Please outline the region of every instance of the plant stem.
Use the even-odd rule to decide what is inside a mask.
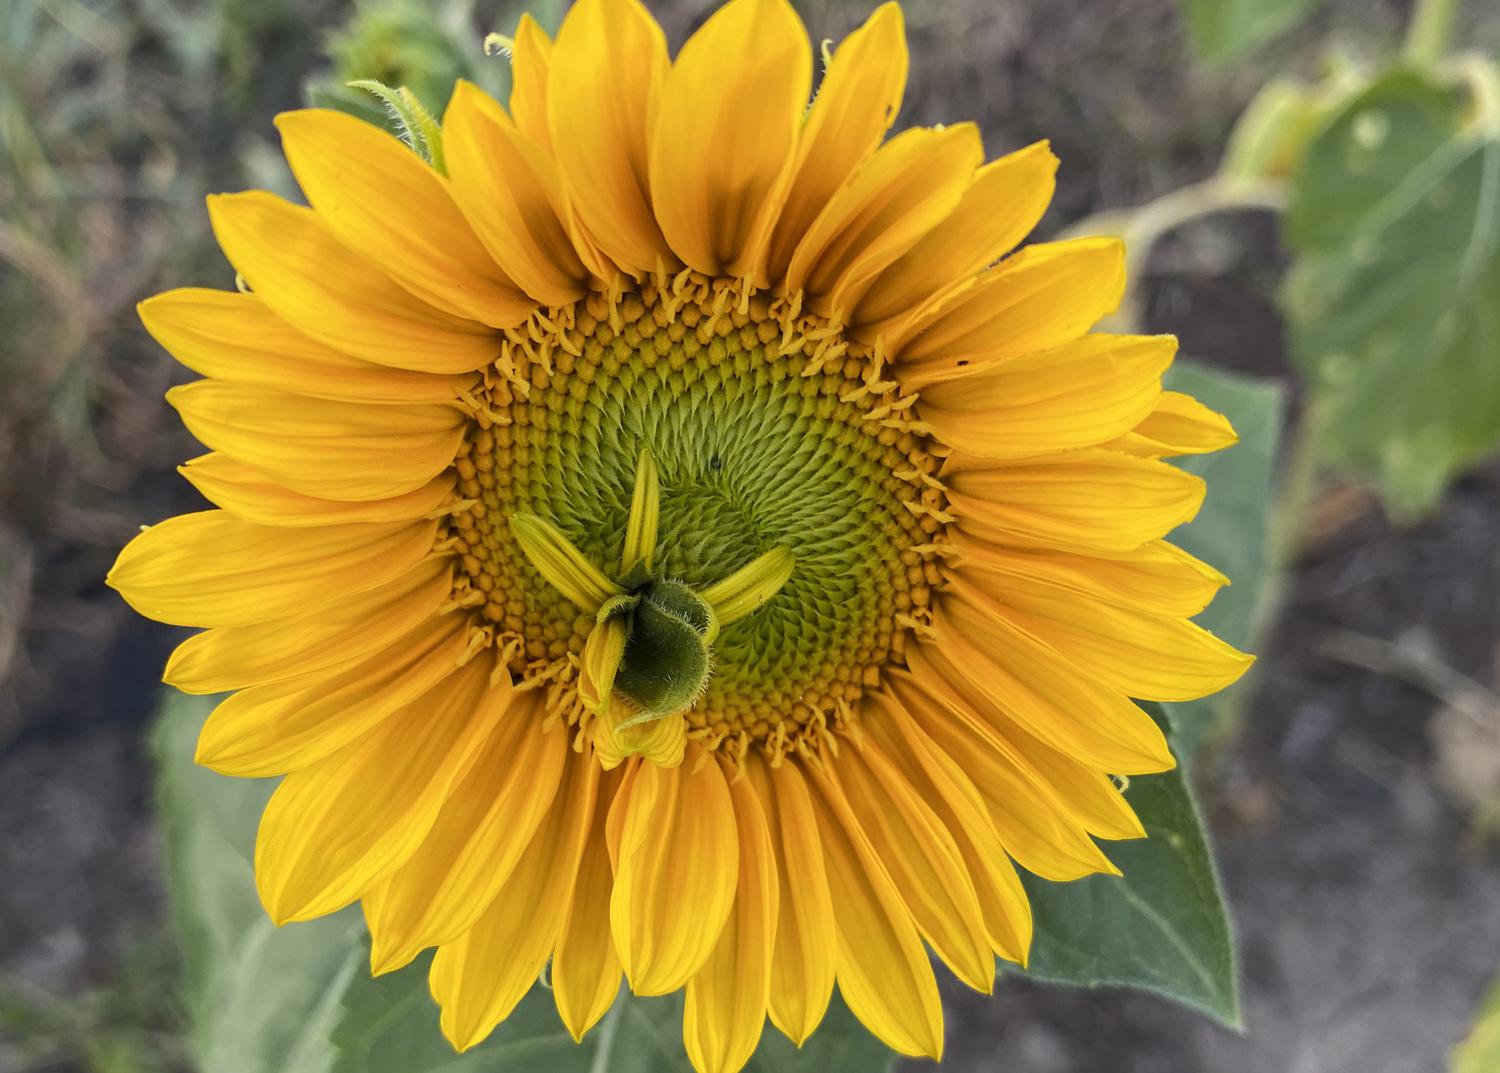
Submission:
[[[610,1068],[615,1039],[626,1003],[626,989],[622,987],[611,1007],[606,1013],[599,1027],[598,1040],[593,1058],[589,1068],[589,1073],[607,1073]]]
[[[1448,50],[1460,5],[1460,0],[1418,0],[1407,32],[1403,54],[1408,61],[1418,66],[1428,67],[1436,63]]]
[[[1138,330],[1140,318],[1139,304],[1134,288],[1139,281],[1152,248],[1159,239],[1187,223],[1219,212],[1256,209],[1278,211],[1285,207],[1286,185],[1278,181],[1252,181],[1217,175],[1168,193],[1133,210],[1112,210],[1091,215],[1068,229],[1061,238],[1078,237],[1101,233],[1118,235],[1125,243],[1127,293],[1109,326],[1112,330],[1129,331]]]

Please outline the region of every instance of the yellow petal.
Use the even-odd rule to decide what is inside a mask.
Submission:
[[[950,569],[961,574],[980,589],[1001,598],[1008,578],[1015,575],[1036,579],[1100,599],[1160,615],[1191,617],[1204,609],[1227,580],[1222,574],[1166,541],[1154,541],[1132,550],[1112,553],[1083,554],[1039,548],[1004,547],[975,540],[959,532],[954,541],[961,558],[950,562]]]
[[[452,465],[465,428],[464,416],[457,407],[439,405],[379,406],[303,397],[254,386],[219,380],[202,380],[173,388],[166,395],[192,434],[208,447],[259,470],[286,487],[316,498],[356,501],[389,499],[418,490]]]
[[[859,29],[847,36],[834,53],[797,143],[785,201],[778,215],[767,222],[775,227],[767,252],[766,272],[772,284],[782,279],[798,244],[833,196],[880,143],[899,111],[908,68],[908,61],[902,13],[896,2],[883,3]]]
[[[547,91],[553,44],[545,29],[528,13],[523,12],[518,22],[511,59],[512,86],[509,101],[510,114],[521,133],[544,148],[550,149]],[[447,146],[445,124],[445,151]]]
[[[1012,577],[1006,586],[1003,604],[960,579],[954,579],[946,597],[973,607],[989,619],[1002,618],[1020,624],[1084,672],[1130,696],[1148,700],[1171,702],[1194,699],[1216,692],[1237,680],[1251,665],[1254,658],[1235,649],[1197,625],[1182,619],[1150,614],[1058,588],[1037,580]]]
[[[1109,445],[1113,449],[1147,457],[1159,457],[1206,453],[1221,450],[1238,442],[1238,436],[1225,416],[1210,409],[1190,396],[1176,392],[1163,392],[1153,410],[1128,433]]]
[[[942,639],[940,644],[911,646],[908,650],[908,666],[931,691],[934,683],[965,684],[989,702],[986,706],[969,697],[975,711],[1001,713],[1048,743],[1103,770],[1127,775],[1167,770],[1176,764],[1158,725],[1120,692],[1081,674],[1058,653],[1015,624],[979,615],[959,602],[945,599],[934,620]]]
[[[902,1054],[942,1059],[943,1025],[941,1005],[932,968],[910,913],[839,790],[815,762],[807,766],[813,808],[821,834],[830,890],[834,905],[838,952],[837,979],[840,993],[856,1017],[885,1044]]]
[[[1201,478],[1163,463],[1100,450],[1086,450],[999,466],[955,455],[949,462],[950,505],[961,531],[991,542],[1083,550],[1127,551],[1158,539],[1197,516],[1206,489]]]
[[[1147,832],[1122,792],[1108,775],[1046,745],[1017,728],[1009,728],[1004,739],[1020,760],[1052,793],[1054,798],[1095,837],[1114,840],[1147,838]]]
[[[601,778],[593,825],[586,840],[567,920],[556,947],[551,973],[553,992],[559,1015],[575,1040],[579,1041],[613,1004],[620,989],[622,970],[610,930],[609,909],[613,879],[605,831],[606,823],[620,779],[609,776]]]
[[[623,270],[639,277],[656,270],[661,261],[671,267],[676,261],[652,214],[648,175],[648,118],[669,66],[664,35],[640,0],[578,0],[563,20],[551,58],[547,91],[552,148],[584,227],[598,247]]]
[[[1160,376],[1172,362],[1177,340],[1169,336],[1142,337],[1092,334],[1052,349],[973,367],[971,372],[923,388],[919,409],[921,419],[931,425],[942,442],[979,458],[1017,459],[1099,445],[1132,429],[1149,413],[1161,395]]]
[[[778,917],[771,973],[770,1016],[773,1023],[799,1047],[812,1035],[826,1012],[834,984],[837,958],[834,912],[818,825],[804,777],[794,762],[784,762],[772,769],[755,750],[746,756],[746,773],[759,795],[773,843],[782,865],[778,870]]]
[[[615,804],[622,814],[614,888],[611,899],[611,927],[626,975],[637,995],[665,994],[683,986],[705,962],[725,924],[733,901],[738,872],[738,846],[730,797],[721,768],[693,744],[680,766],[666,768],[648,762],[641,765]]]
[[[392,644],[360,660],[327,670],[243,689],[221,702],[205,724],[199,738],[196,761],[223,774],[263,778],[312,765],[366,734],[449,678],[457,669],[469,639],[465,622],[455,616],[422,623]]]
[[[266,306],[290,326],[338,351],[376,364],[433,373],[465,373],[490,363],[498,353],[498,336],[491,328],[432,308],[338,242],[313,210],[296,206],[261,191],[209,197],[208,206],[213,230],[226,256]]]
[[[924,324],[920,334],[908,342],[895,337],[889,341],[899,358],[903,385],[916,388],[963,372],[966,368],[1005,360],[1033,351],[1052,348],[1082,336],[1092,325],[1119,306],[1125,283],[1123,247],[1119,240],[1088,238],[1029,246],[997,265]]]
[[[852,812],[886,869],[926,941],[963,982],[988,994],[994,983],[994,961],[974,885],[954,839],[931,808],[913,790],[890,759],[868,743],[862,748],[844,749],[838,758],[835,773]]]
[[[937,750],[904,709],[883,690],[872,693],[861,711],[860,726],[935,813],[952,836],[964,860],[982,911],[987,935],[993,952],[1014,962],[1025,964],[1032,934],[1032,917],[1027,896],[989,817],[982,798],[961,770]]]
[[[143,531],[122,550],[106,581],[141,615],[177,626],[228,626],[258,623],[305,611],[387,583],[407,573],[431,551],[436,523],[356,524],[292,530],[250,524],[220,510],[176,516]]]
[[[612,616],[602,623],[596,624],[588,635],[579,672],[578,695],[585,707],[594,712],[604,712],[608,709],[613,687],[630,633],[630,619],[626,616]]]
[[[763,1029],[771,987],[771,967],[777,927],[779,890],[775,851],[758,796],[747,779],[741,778],[729,782],[739,849],[739,879],[732,910],[717,943],[705,964],[686,984],[683,1031],[685,1049],[697,1073],[737,1073],[755,1051]]]
[[[536,305],[490,257],[451,198],[445,179],[398,138],[346,113],[325,109],[307,109],[280,114],[276,119],[287,161],[304,193],[325,226],[341,244],[366,257],[416,298],[447,313],[498,328],[516,326]]]
[[[1007,853],[1032,873],[1060,883],[1096,873],[1120,874],[1087,835],[1082,823],[1061,808],[1034,775],[996,746],[996,738],[976,730],[977,719],[961,719],[962,704],[954,693],[935,696],[918,687],[913,679],[900,672],[887,676],[891,694],[943,753],[963,770],[985,802],[993,824]]]
[[[182,364],[205,376],[316,397],[378,403],[420,404],[452,402],[475,381],[473,375],[436,374],[388,367],[355,358],[316,341],[278,318],[257,295],[184,287],[151,297],[137,306],[141,320],[153,337]]]
[[[315,498],[291,490],[252,467],[221,454],[211,453],[189,461],[177,469],[205,498],[244,520],[258,524],[294,528],[360,522],[388,522],[411,521],[430,517],[454,495],[454,480],[451,473],[444,473],[412,491],[391,498],[362,501],[341,501]]]
[[[390,645],[423,622],[436,617],[439,607],[451,596],[451,564],[435,555],[394,581],[360,593],[349,595],[329,606],[253,625],[227,626],[200,632],[178,646],[168,661],[163,680],[186,693],[211,694],[287,679],[356,660]]]
[[[784,286],[789,293],[801,289],[818,298],[811,307],[844,319],[874,278],[954,209],[984,153],[977,129],[970,123],[945,128],[907,130],[883,145],[829,202],[798,245],[787,270]]]
[[[565,197],[556,164],[540,145],[522,133],[494,100],[468,81],[458,81],[443,120],[443,143],[454,198],[490,255],[528,295],[553,307],[572,303],[586,293],[587,274],[564,225]]]
[[[638,756],[654,765],[674,768],[683,762],[687,743],[687,726],[685,717],[681,713],[628,726],[621,725],[633,715],[626,705],[614,704],[594,721],[593,743],[600,763],[607,770],[612,769],[631,756]]]
[[[742,257],[756,222],[786,168],[811,85],[811,56],[806,32],[788,0],[731,0],[711,16],[683,47],[665,80],[650,129],[650,185],[656,218],[667,241],[684,263],[708,275],[721,275]]]
[[[1045,140],[1004,156],[977,170],[954,211],[883,272],[863,296],[853,317],[861,336],[871,338],[883,334],[902,334],[903,322],[951,296],[1023,240],[1041,218],[1053,194],[1058,161]]]
[[[487,736],[499,712],[482,701],[488,686],[488,668],[477,662],[469,665],[413,710],[388,721],[368,737],[316,764],[289,774],[271,797],[261,821],[255,855],[256,884],[268,913],[277,924],[320,916],[340,909],[414,853],[431,826],[454,781]]]
[[[569,756],[566,729],[555,726],[543,731],[545,713],[536,690],[510,695],[509,682],[493,688],[493,701],[506,712],[445,804],[421,848],[401,868],[364,895],[364,909],[372,940],[371,969],[376,975],[403,967],[424,948],[457,940],[475,924],[508,879],[544,819],[557,791]]]
[[[483,1040],[533,986],[559,940],[577,884],[584,846],[593,824],[599,776],[598,766],[575,760],[564,767],[565,774],[547,816],[502,888],[482,917],[464,937],[440,947],[432,963],[429,978],[432,995],[442,1008],[441,1027],[446,1037],[461,1052]]]

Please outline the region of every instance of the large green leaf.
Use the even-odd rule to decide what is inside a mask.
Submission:
[[[1317,7],[1319,0],[1180,0],[1192,48],[1198,57],[1208,64],[1222,64],[1238,58],[1295,26]]]
[[[1455,475],[1500,444],[1500,139],[1467,122],[1469,101],[1411,72],[1396,72],[1351,100],[1308,148],[1294,182],[1285,235],[1298,257],[1286,281],[1283,303],[1290,326],[1292,356],[1306,378],[1321,456],[1330,466],[1374,479],[1393,514],[1406,517],[1431,509]]]
[[[196,736],[211,705],[200,698],[173,696],[164,706],[152,738],[158,771],[157,799],[165,833],[170,897],[181,937],[185,967],[184,1003],[189,1021],[189,1045],[198,1068],[210,1073],[326,1073],[334,1057],[328,1038],[339,1012],[339,996],[359,965],[359,917],[349,912],[321,921],[275,929],[259,903],[253,878],[252,855],[256,825],[271,788],[266,781],[228,779],[193,765]]]
[[[1231,644],[1253,650],[1270,588],[1269,503],[1284,410],[1284,393],[1277,382],[1227,373],[1180,360],[1166,377],[1166,387],[1189,394],[1231,419],[1241,441],[1223,452],[1173,459],[1174,463],[1203,477],[1208,485],[1205,502],[1196,520],[1173,533],[1171,540],[1218,569],[1232,580],[1196,621]],[[1183,760],[1189,759],[1201,741],[1215,728],[1221,715],[1254,685],[1248,678],[1210,698],[1165,706],[1174,728],[1174,744]]]
[[[429,995],[426,981],[427,957],[410,967],[379,979],[359,975],[345,991],[342,1013],[333,1040],[339,1054],[333,1073],[603,1073],[692,1073],[681,1041],[682,995],[643,999],[625,995],[580,1044],[574,1042],[559,1019],[549,990],[537,985],[487,1041],[459,1056],[440,1033],[437,1009]],[[883,1073],[893,1065],[895,1056],[868,1033],[836,997],[824,1021],[812,1038],[799,1050],[768,1025],[759,1048],[745,1068],[746,1073]]]
[[[1233,1028],[1240,1025],[1236,959],[1220,885],[1194,798],[1180,771],[1133,778],[1125,794],[1147,830],[1148,839],[1111,844],[1106,849],[1123,876],[1094,876],[1061,885],[1022,875],[1034,909],[1034,936],[1027,976],[1081,987],[1126,986],[1151,990],[1198,1009]]]

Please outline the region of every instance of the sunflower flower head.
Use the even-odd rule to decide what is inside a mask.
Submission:
[[[971,124],[887,134],[900,105],[907,62],[900,9],[888,3],[835,49],[811,107],[812,49],[787,0],[731,0],[670,59],[660,28],[636,0],[579,0],[553,40],[524,17],[514,39],[509,107],[460,82],[441,120],[439,168],[377,128],[329,111],[291,112],[277,124],[309,208],[255,192],[211,199],[214,230],[246,291],[173,290],[141,305],[147,328],[201,378],[168,396],[209,452],[181,471],[216,508],[151,526],[123,551],[109,581],[144,615],[200,628],[170,659],[166,680],[191,693],[229,693],[204,725],[198,760],[231,776],[284,776],[263,818],[255,860],[261,898],[278,923],[363,904],[377,974],[435,947],[430,983],[452,1043],[471,1047],[503,1020],[548,964],[561,1020],[580,1039],[627,985],[639,995],[685,991],[684,1043],[700,1073],[737,1071],[754,1051],[766,1019],[799,1044],[819,1025],[834,986],[873,1033],[901,1053],[940,1055],[943,1022],[929,949],[968,985],[991,989],[995,956],[1025,962],[1032,921],[1013,863],[1051,881],[1115,870],[1096,842],[1145,834],[1112,778],[1172,767],[1164,736],[1133,699],[1180,701],[1223,688],[1250,660],[1191,623],[1225,578],[1162,539],[1199,509],[1202,482],[1161,460],[1233,443],[1227,421],[1161,384],[1174,339],[1089,333],[1123,293],[1119,244],[1090,238],[1017,249],[1049,203],[1056,161],[1043,142],[988,163]]]

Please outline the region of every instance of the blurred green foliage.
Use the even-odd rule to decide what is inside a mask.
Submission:
[[[1491,1073],[1500,1068],[1500,977],[1497,977],[1476,1012],[1474,1023],[1469,1033],[1452,1054],[1450,1073]]]
[[[1303,375],[1316,422],[1317,449],[1328,466],[1373,478],[1394,514],[1408,518],[1432,510],[1454,476],[1500,445],[1500,115],[1475,117],[1476,98],[1423,72],[1396,69],[1347,102],[1307,147],[1293,179],[1285,233],[1297,257],[1283,289],[1293,357]]]
[[[1249,53],[1289,30],[1314,10],[1321,0],[1180,0],[1190,42],[1199,58],[1211,65],[1228,63]]]

